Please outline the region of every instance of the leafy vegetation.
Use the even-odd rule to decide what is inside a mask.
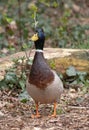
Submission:
[[[71,1],[66,2],[61,0],[60,1],[56,0],[57,1],[51,0],[52,1],[43,0],[39,0],[35,2],[34,2],[31,0],[30,2],[28,1],[22,0],[24,1],[18,0],[14,1],[10,0],[4,1],[1,0],[0,3],[0,13],[1,11],[0,18],[0,50],[1,48],[0,56],[5,56],[6,54],[10,54],[18,51],[22,49],[23,51],[23,46],[24,44],[27,45],[27,50],[30,46],[29,45],[29,38],[31,35],[33,31],[36,26],[45,28],[44,29],[46,34],[46,38],[48,45],[49,45],[53,47],[57,47],[76,48],[86,48],[86,50],[89,46],[89,38],[86,32],[89,30],[89,25],[85,25],[80,22],[76,22],[81,20],[81,12],[77,13],[76,11],[74,14],[73,9],[73,5],[76,4],[76,0],[75,3]],[[81,8],[81,5],[78,5],[79,8]]]
[[[0,82],[0,88],[6,88],[7,87],[11,89],[14,88],[18,88],[22,90],[23,92],[25,89],[26,75],[25,71],[26,73],[25,63],[24,65],[25,60],[24,62],[25,58],[24,57],[20,59],[14,59],[14,63],[13,67],[9,68],[11,69],[6,70],[6,75],[5,73],[4,80],[3,78]]]
[[[73,87],[77,90],[78,88],[79,85],[79,88],[83,89],[84,92],[87,92],[89,89],[89,74],[85,72],[77,71],[73,66],[69,66],[66,71],[66,79],[64,79],[65,83],[68,85],[69,85]]]
[[[25,91],[26,77],[29,73],[28,72],[28,68],[29,70],[32,63],[32,60],[30,59],[29,58],[26,65],[26,60],[23,56],[23,58],[16,59],[14,60],[14,64],[10,69],[6,70],[6,73],[4,77],[0,82],[0,89],[6,88],[15,89],[20,89],[22,93],[20,96],[22,100],[23,100],[23,102],[25,102],[24,99],[22,99],[22,97],[25,97],[26,96]],[[78,88],[82,89],[85,93],[89,90],[89,80],[88,76],[89,77],[88,73],[84,72],[77,71],[75,68],[76,67],[70,66],[66,69],[66,71],[65,75],[59,75],[62,80],[63,80],[65,87],[67,86],[68,88],[68,86],[72,87],[77,90]],[[52,61],[51,64],[50,63],[51,68],[55,69],[55,65]]]
[[[77,20],[80,20],[81,16],[82,15],[73,12],[73,2],[69,3],[64,1],[56,1],[52,0],[52,1],[43,0],[39,0],[35,2],[31,1],[25,1],[17,0],[15,1],[9,0],[5,1],[0,1],[0,12],[1,10],[0,19],[0,57],[22,50],[24,51],[32,47],[29,38],[32,34],[34,29],[37,27],[43,27],[46,34],[46,39],[48,44],[47,46],[55,47],[76,48],[86,48],[86,50],[89,46],[89,40],[88,33],[86,33],[89,29],[89,25],[82,25],[81,22],[77,22]],[[14,66],[6,71],[6,75],[2,81],[0,81],[0,86],[1,88],[5,87],[12,88],[19,88],[23,91],[25,90],[26,74],[25,58],[24,57],[21,59],[15,59],[14,62]],[[89,80],[87,79],[87,75],[89,75],[85,72],[80,72],[76,71],[74,67],[72,66],[66,70],[66,78],[61,75],[61,76],[65,82],[65,85],[75,85],[80,84],[84,86],[85,84],[86,88],[84,91],[86,91],[89,86]],[[55,69],[55,65],[52,61],[50,64],[53,69]],[[31,64],[32,62],[33,61],[29,60],[28,64]]]

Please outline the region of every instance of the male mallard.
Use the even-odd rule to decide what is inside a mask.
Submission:
[[[44,58],[43,51],[44,44],[45,38],[44,32],[43,29],[37,29],[36,33],[32,36],[31,40],[34,41],[36,50],[33,62],[30,73],[27,80],[26,85],[27,90],[29,94],[34,100],[36,104],[36,115],[31,116],[34,117],[40,117],[40,114],[38,112],[38,103],[44,103],[42,104],[50,103],[54,103],[54,112],[52,116],[55,117],[56,115],[56,109],[57,101],[60,97],[62,92],[63,92],[63,84],[62,82],[56,73],[56,72],[51,69],[46,62]]]

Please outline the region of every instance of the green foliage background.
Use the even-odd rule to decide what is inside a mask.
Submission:
[[[7,48],[7,50],[8,50],[6,54],[14,53],[16,51],[24,48],[23,46],[28,46],[25,48],[28,48],[30,47],[29,38],[32,34],[34,30],[35,24],[34,18],[36,18],[38,27],[43,27],[45,31],[46,35],[46,38],[47,42],[46,46],[56,47],[75,48],[84,48],[88,49],[89,47],[89,37],[86,33],[89,29],[89,24],[83,25],[80,21],[81,18],[88,17],[87,15],[85,16],[80,12],[82,11],[78,12],[73,10],[73,6],[78,4],[78,6],[79,8],[86,4],[87,7],[87,3],[82,2],[81,4],[75,0],[75,2],[72,0],[65,1],[63,0],[35,0],[37,1],[29,0],[31,1],[27,0],[1,0],[0,3],[0,49]],[[1,56],[2,56],[6,55],[2,51],[0,52]],[[13,30],[12,23],[14,22],[13,27],[14,25],[14,29]]]

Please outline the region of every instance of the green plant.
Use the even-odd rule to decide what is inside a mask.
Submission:
[[[56,65],[55,67],[55,63],[52,59],[49,63],[50,67],[53,69],[55,69]]]
[[[83,85],[82,90],[86,90],[86,92],[89,91],[89,86],[88,73],[86,72],[77,71],[74,66],[69,66],[66,71],[66,78],[64,79],[65,83],[65,84],[69,85],[67,84],[72,85],[74,85],[75,86],[80,84],[82,87]]]
[[[71,16],[72,15],[71,10],[70,8],[66,9],[65,9],[62,15],[59,19],[59,23],[60,25],[56,27],[55,33],[54,36],[54,42],[58,43],[58,46],[62,48],[81,48],[85,47],[83,48],[89,48],[86,46],[89,46],[89,42],[85,42],[88,41],[88,37],[85,32],[85,30],[88,30],[88,28],[85,28],[87,27],[80,25],[82,24],[76,24],[69,20]]]
[[[63,109],[61,108],[59,109],[57,109],[57,114],[60,115],[64,113],[65,113]]]
[[[19,59],[14,59],[14,64],[10,69],[6,70],[6,73],[3,80],[0,81],[0,88],[4,88],[7,87],[11,89],[14,87],[15,88],[20,88],[23,92],[25,89],[26,76],[25,69],[26,69],[25,66],[25,60],[27,60],[23,57]]]
[[[23,51],[23,44],[27,44],[28,46],[29,38],[29,34],[31,37],[32,31],[38,24],[38,27],[43,27],[46,34],[47,43],[54,47],[58,47],[75,48],[89,48],[89,39],[85,31],[88,30],[89,30],[89,25],[84,25],[83,27],[81,23],[79,24],[73,22],[72,18],[75,18],[76,20],[75,16],[72,11],[72,5],[70,6],[73,2],[67,2],[60,0],[61,1],[55,0],[57,1],[51,0],[52,1],[43,0],[39,0],[35,2],[31,1],[23,1],[19,0],[14,1],[8,0],[7,2],[1,1],[0,2],[1,12],[0,17],[0,49],[6,48],[8,51],[9,52],[5,54],[1,53],[0,52],[1,56],[5,56],[6,54],[10,54],[18,51],[22,49]],[[14,22],[16,23],[16,30],[11,29],[11,23]],[[65,2],[68,6],[66,9],[65,6]],[[9,41],[13,39],[11,38],[14,37],[14,40],[11,42]],[[2,34],[1,29],[1,28],[4,30]],[[5,6],[5,10],[4,8]],[[14,8],[14,12],[13,10]]]

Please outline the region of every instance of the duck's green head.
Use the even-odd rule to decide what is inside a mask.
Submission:
[[[31,37],[31,40],[34,41],[36,49],[40,49],[43,50],[45,39],[45,37],[43,29],[37,29],[35,34]]]

